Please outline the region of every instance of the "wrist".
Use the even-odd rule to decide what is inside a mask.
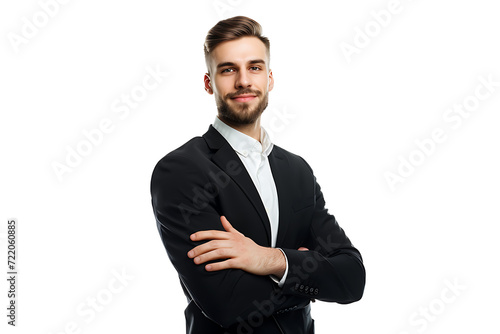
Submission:
[[[269,262],[268,266],[269,270],[269,275],[272,275],[280,279],[282,278],[285,272],[286,268],[286,260],[284,255],[280,249],[274,248],[269,248]]]

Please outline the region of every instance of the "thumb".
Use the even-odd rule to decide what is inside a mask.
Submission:
[[[303,247],[299,247],[298,250],[301,251],[307,251],[310,249]]]
[[[228,232],[236,231],[232,226],[228,220],[227,220],[225,216],[221,216],[221,222],[224,229]]]

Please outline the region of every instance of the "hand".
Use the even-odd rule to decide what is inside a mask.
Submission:
[[[234,228],[224,216],[221,216],[221,221],[225,231],[214,230],[200,231],[193,234],[189,237],[192,241],[211,240],[188,251],[188,257],[193,259],[195,264],[202,264],[214,260],[227,259],[223,261],[207,264],[204,268],[208,271],[217,271],[231,268],[244,270],[244,271],[258,275],[274,275],[280,279],[285,271],[286,261],[281,251],[275,248],[263,247],[257,244],[251,239],[245,236]]]

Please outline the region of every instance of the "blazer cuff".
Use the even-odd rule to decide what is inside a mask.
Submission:
[[[273,280],[274,282],[278,283],[278,287],[282,288],[286,280],[288,273],[288,259],[285,253],[281,248],[276,248],[279,249],[281,251],[285,258],[286,262],[286,266],[285,271],[280,281],[275,275],[269,275]]]

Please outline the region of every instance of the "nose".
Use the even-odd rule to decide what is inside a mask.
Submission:
[[[235,88],[238,89],[244,88],[251,87],[251,81],[249,76],[247,72],[246,74],[246,71],[239,71],[235,82]]]

